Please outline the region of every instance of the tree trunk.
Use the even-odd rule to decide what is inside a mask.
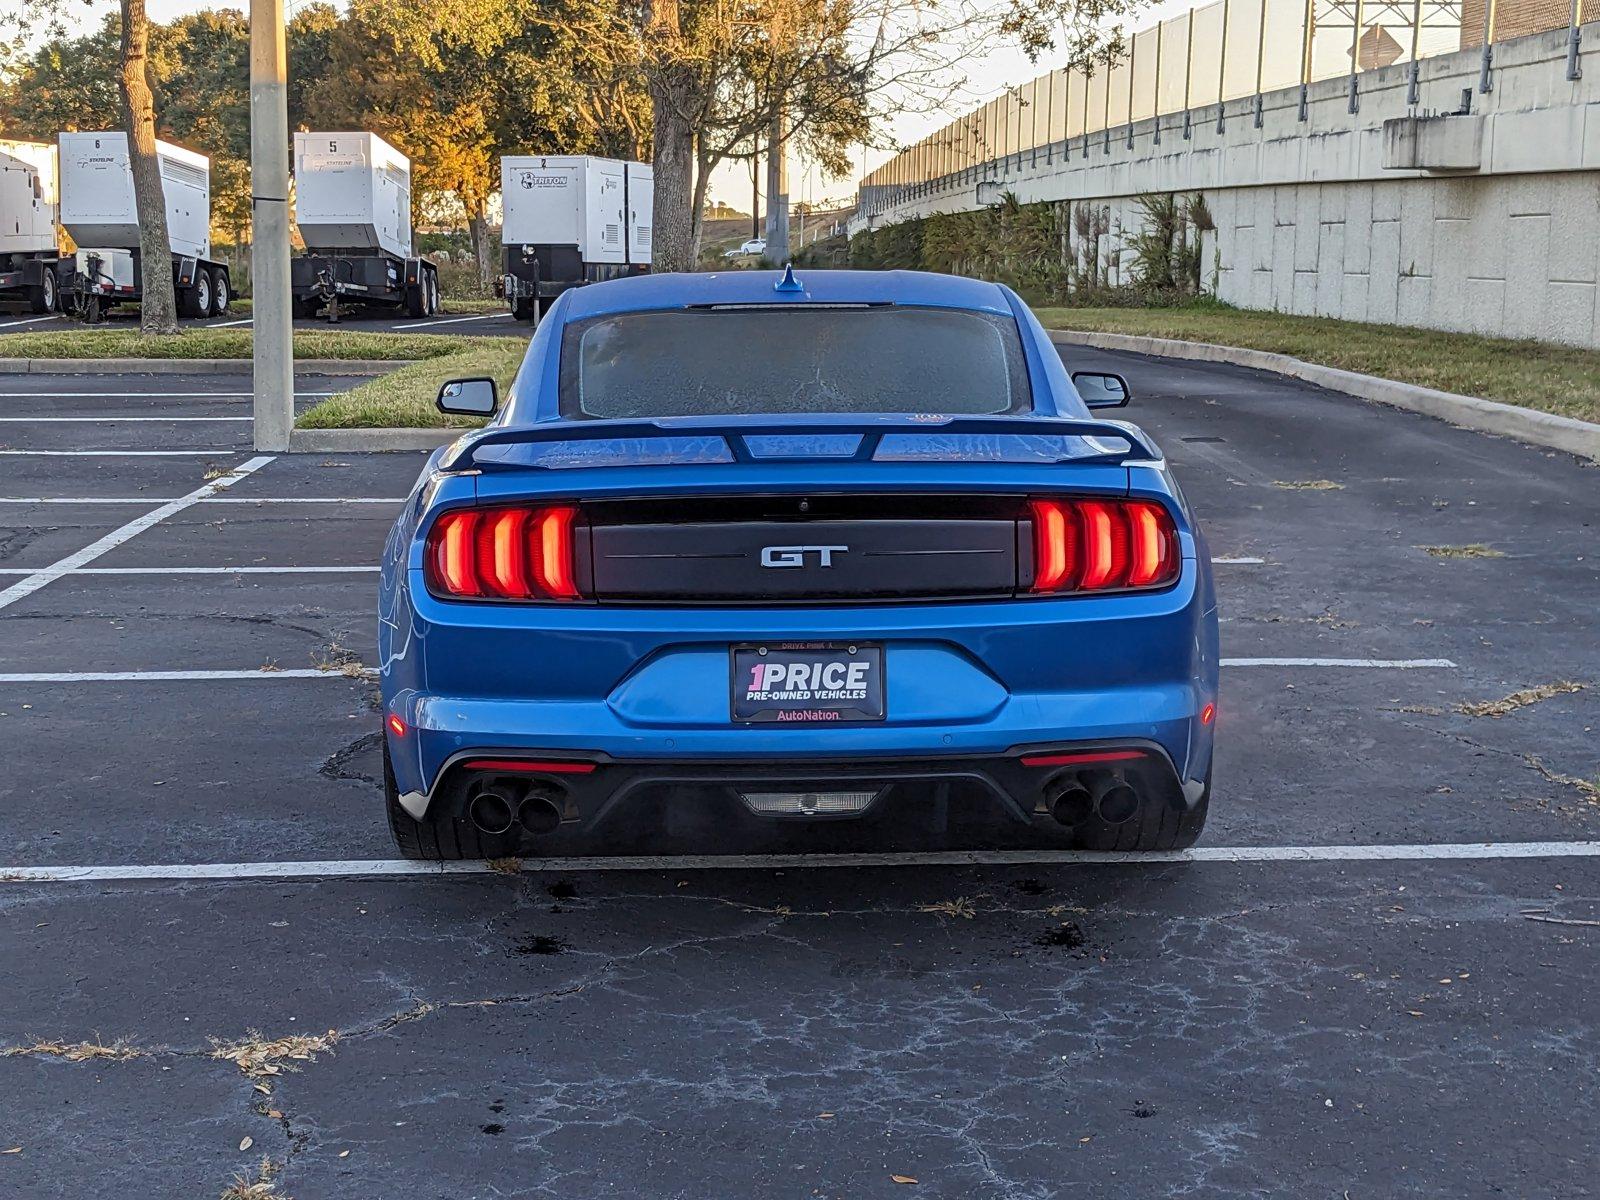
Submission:
[[[683,99],[693,92],[693,68],[682,63],[679,0],[647,0],[646,15],[651,64],[648,76],[653,118],[653,161],[654,179],[652,253],[654,271],[692,271],[696,265],[693,209],[694,130],[684,114]]]
[[[491,286],[496,269],[493,259],[493,248],[486,216],[482,207],[475,212],[468,208],[468,230],[478,272],[480,287],[486,289]]]
[[[163,189],[156,147],[153,101],[146,74],[149,27],[144,0],[121,0],[121,91],[140,236],[141,333],[148,334],[169,334],[178,332],[170,246]]]
[[[707,193],[710,175],[714,166],[703,153],[696,152],[696,173],[693,188],[693,217],[691,234],[692,250],[695,263],[698,264],[703,231],[705,198]]]

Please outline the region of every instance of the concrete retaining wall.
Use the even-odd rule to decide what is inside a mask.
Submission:
[[[1580,79],[1566,79],[1568,31],[1555,30],[1496,45],[1491,92],[1479,92],[1480,53],[1472,50],[1421,60],[1413,106],[1409,64],[1361,74],[1354,114],[1346,78],[1310,85],[1302,121],[1300,88],[1264,95],[1258,125],[1253,98],[1117,128],[1024,152],[902,193],[874,195],[851,225],[852,232],[917,216],[978,208],[978,182],[988,182],[1026,202],[1067,201],[1097,209],[1106,232],[1093,249],[1112,284],[1133,281],[1130,238],[1144,226],[1141,194],[1203,193],[1216,228],[1203,239],[1202,276],[1207,289],[1242,307],[1529,338],[1600,348],[1600,23],[1583,27]],[[1424,136],[1401,148],[1383,124],[1414,115],[1455,114],[1465,101],[1468,113],[1424,121]],[[1085,250],[1074,232],[1074,254]]]

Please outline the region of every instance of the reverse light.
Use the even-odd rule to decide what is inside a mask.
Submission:
[[[456,509],[440,515],[429,532],[424,555],[425,574],[431,591],[450,598],[518,600],[572,600],[580,598],[574,562],[573,529],[578,510],[572,505],[518,506]]]
[[[1167,586],[1177,579],[1181,567],[1175,523],[1165,506],[1155,501],[1119,499],[1035,499],[1030,502],[1033,521],[1034,555],[1034,593],[1071,593],[1149,589]]]

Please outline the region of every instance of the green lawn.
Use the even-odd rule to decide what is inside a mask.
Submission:
[[[483,424],[481,419],[440,414],[434,405],[440,386],[451,379],[486,375],[497,379],[503,397],[517,371],[527,347],[527,339],[509,337],[457,339],[471,344],[450,354],[410,364],[323,401],[297,419],[300,428],[395,427],[473,427]]]
[[[1039,308],[1036,315],[1048,328],[1131,334],[1250,348],[1284,354],[1310,362],[1427,387],[1489,399],[1589,421],[1600,421],[1600,352],[1550,344],[1229,308],[1212,302],[1171,308]]]

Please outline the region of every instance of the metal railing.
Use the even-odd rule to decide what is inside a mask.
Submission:
[[[1299,86],[1299,119],[1308,119],[1308,89],[1315,82],[1347,76],[1350,113],[1359,111],[1362,73],[1409,61],[1408,103],[1419,103],[1421,59],[1481,46],[1480,93],[1494,89],[1493,51],[1497,41],[1568,26],[1567,79],[1578,79],[1583,0],[1262,0],[1215,0],[1132,35],[1121,58],[1088,69],[1057,69],[1013,88],[909,147],[863,178],[859,193],[860,211],[870,215],[921,195],[993,177],[999,165],[1030,166],[1112,150],[1112,130],[1126,128],[1127,146],[1133,146],[1133,123],[1156,118],[1154,137],[1191,137],[1196,123],[1212,118],[1222,131],[1232,102],[1254,97],[1254,104],[1233,105],[1234,120],[1242,115],[1262,126],[1264,94]]]

